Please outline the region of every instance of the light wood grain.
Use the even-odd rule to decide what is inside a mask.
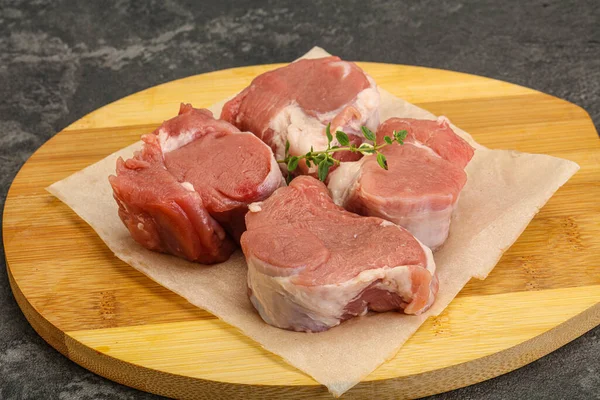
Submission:
[[[515,297],[512,293],[487,296],[458,297],[442,315],[427,321],[402,349],[398,356],[378,369],[368,377],[365,381],[377,381],[391,376],[404,377],[426,372],[433,368],[445,368],[486,356],[519,344],[533,336],[544,333],[596,304],[600,295],[600,285],[574,288],[527,292]],[[196,378],[255,385],[262,384],[278,385],[283,374],[288,385],[311,385],[311,378],[284,364],[274,354],[265,361],[263,352],[258,347],[250,346],[234,328],[223,329],[217,319],[197,320],[185,322],[77,331],[68,332],[69,336],[105,354],[154,369],[160,369],[166,372]],[[519,319],[514,320],[514,311],[522,307],[522,303],[526,303],[538,312],[534,321]],[[255,367],[232,370],[230,363],[239,364],[246,363]],[[508,325],[515,331],[507,336],[504,331]],[[272,375],[273,368],[282,368],[281,374]],[[151,348],[152,352],[139,352],[140,348]],[[447,350],[451,348],[461,348],[460,352]],[[196,354],[192,359],[188,353]]]
[[[45,187],[133,142],[176,113],[181,100],[205,107],[243,88],[257,74],[276,66],[241,67],[192,77],[151,88],[104,107],[74,123],[39,149],[20,171],[9,192],[5,208],[3,230],[9,277],[15,297],[32,326],[53,346],[79,364],[106,377],[140,389],[178,398],[277,398],[283,395],[295,398],[328,398],[329,394],[313,380],[208,313],[193,306],[114,257],[88,225],[78,218],[68,207],[44,191]],[[583,168],[549,201],[485,281],[471,281],[442,315],[426,322],[395,357],[346,394],[343,398],[411,398],[453,389],[505,373],[547,354],[600,323],[600,143],[588,115],[578,106],[533,90],[490,79],[441,70],[386,64],[360,63],[382,87],[437,114],[444,114],[488,148],[508,148],[569,158]]]

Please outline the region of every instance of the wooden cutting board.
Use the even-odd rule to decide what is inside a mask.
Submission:
[[[114,257],[95,233],[64,204],[46,192],[44,188],[130,144],[176,114],[180,101],[206,107],[244,88],[253,77],[278,65],[237,68],[194,76],[154,87],[100,108],[60,132],[33,155],[18,174],[8,194],[4,214],[3,235],[10,282],[17,301],[32,326],[49,343],[73,361],[102,376],[139,389],[177,398],[331,398],[326,389],[209,313],[195,307]],[[471,281],[442,315],[426,322],[393,359],[383,365],[342,397],[347,398],[411,398],[446,391],[485,380],[518,368],[554,350],[600,323],[600,142],[588,114],[578,106],[534,90],[491,79],[442,70],[387,64],[359,63],[385,89],[436,114],[447,116],[486,147],[555,155],[578,162],[582,169],[547,203],[485,281]]]

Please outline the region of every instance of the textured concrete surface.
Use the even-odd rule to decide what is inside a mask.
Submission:
[[[0,0],[0,207],[16,172],[36,148],[65,126],[102,105],[142,89],[185,76],[231,67],[292,60],[316,44],[343,58],[430,66],[487,76],[531,87],[579,104],[589,112],[598,128],[600,121],[600,14],[598,1],[559,1],[499,2],[492,0],[474,2],[424,1],[411,2],[323,1],[318,2],[280,1],[113,1],[20,1]],[[149,399],[158,397],[115,384],[80,368],[47,345],[26,322],[10,292],[3,264],[0,280],[0,399]],[[526,367],[484,383],[433,397],[437,399],[600,399],[600,328],[595,329],[572,343]]]

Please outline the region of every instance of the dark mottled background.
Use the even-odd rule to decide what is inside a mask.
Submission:
[[[2,206],[11,180],[32,152],[62,128],[98,107],[145,88],[185,76],[236,66],[290,61],[317,44],[346,59],[422,65],[487,76],[538,89],[583,106],[600,126],[600,1],[546,1],[502,2],[491,0],[474,2],[424,1],[398,2],[386,1],[157,1],[0,1],[0,202]],[[157,397],[118,385],[84,370],[52,349],[31,329],[13,300],[4,272],[0,276],[0,399],[152,399]],[[438,399],[600,399],[600,327],[531,365],[487,382],[434,397]]]

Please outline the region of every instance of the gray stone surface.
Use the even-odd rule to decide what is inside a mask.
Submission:
[[[236,66],[289,61],[317,44],[344,58],[430,66],[487,76],[538,89],[581,105],[589,112],[598,128],[600,121],[600,14],[598,1],[556,1],[500,2],[492,0],[474,2],[424,1],[412,2],[356,1],[184,1],[20,1],[0,0],[0,207],[15,174],[32,152],[63,127],[100,106],[142,89],[185,76]],[[115,384],[77,366],[47,345],[26,322],[11,294],[2,263],[0,281],[0,399],[153,399],[158,397]],[[596,329],[546,357],[512,373],[473,386],[437,396],[432,399],[600,399],[600,327]]]

